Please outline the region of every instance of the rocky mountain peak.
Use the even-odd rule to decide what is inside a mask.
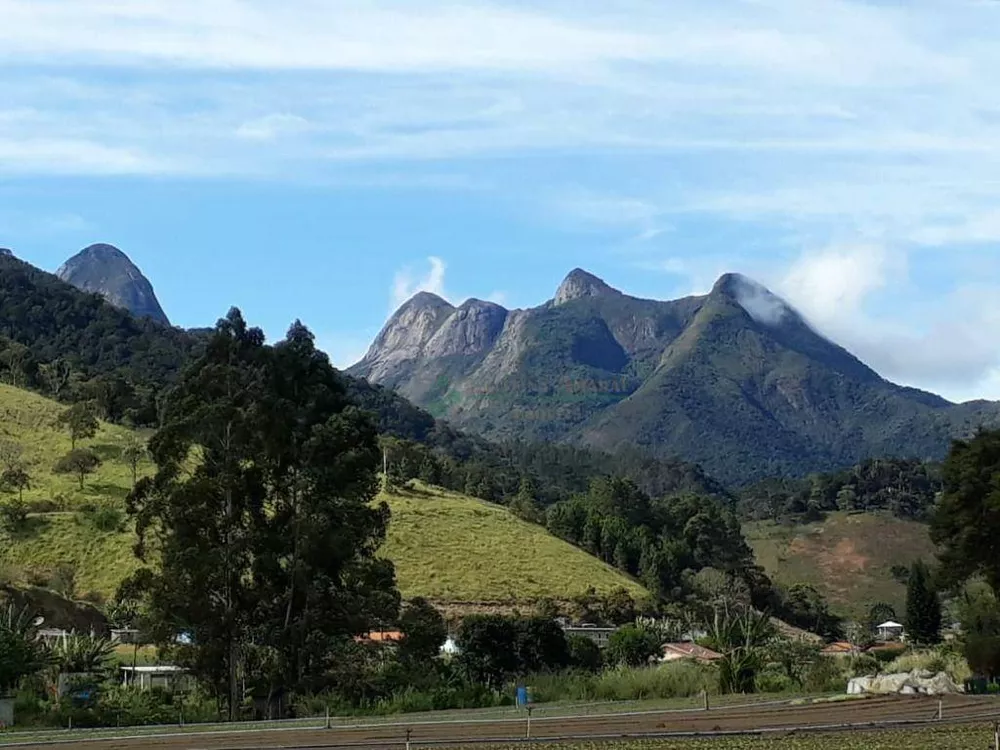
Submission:
[[[169,321],[158,301],[150,282],[124,252],[109,244],[99,243],[87,247],[68,260],[55,272],[59,278],[83,291],[100,294],[114,306],[127,310],[137,317],[146,317],[168,326]]]
[[[601,279],[586,271],[576,268],[568,274],[559,287],[554,298],[554,304],[560,305],[578,298],[593,297],[615,293],[615,290],[608,285]]]

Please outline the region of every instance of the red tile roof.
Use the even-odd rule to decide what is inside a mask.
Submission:
[[[384,643],[397,642],[403,640],[404,634],[399,631],[372,631],[365,635],[356,637],[355,641],[361,643]]]

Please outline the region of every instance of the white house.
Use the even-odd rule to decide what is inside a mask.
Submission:
[[[455,656],[460,652],[454,637],[448,636],[445,642],[440,649],[441,656]]]

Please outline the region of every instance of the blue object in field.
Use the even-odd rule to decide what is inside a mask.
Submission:
[[[526,686],[518,686],[517,691],[517,706],[520,707],[526,706],[528,703],[528,694]]]

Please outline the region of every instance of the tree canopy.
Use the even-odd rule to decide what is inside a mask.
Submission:
[[[969,441],[956,441],[943,465],[942,473],[944,486],[942,498],[932,521],[932,539],[940,548],[941,575],[952,586],[978,574],[983,576],[995,591],[1000,590],[1000,431],[981,431]]]
[[[375,557],[386,531],[388,508],[374,503],[379,456],[374,423],[348,400],[343,381],[302,324],[294,323],[285,339],[271,348],[259,329],[249,327],[236,309],[218,324],[202,356],[190,365],[164,401],[163,425],[150,442],[150,453],[157,466],[155,477],[140,479],[128,502],[139,538],[137,553],[146,560],[154,551],[162,562],[156,572],[142,571],[138,585],[148,593],[150,614],[160,641],[169,644],[178,633],[189,633],[193,644],[180,655],[234,712],[249,662],[257,665],[248,688],[269,699],[283,690],[319,688],[338,642],[395,619],[400,604],[391,563]]]

